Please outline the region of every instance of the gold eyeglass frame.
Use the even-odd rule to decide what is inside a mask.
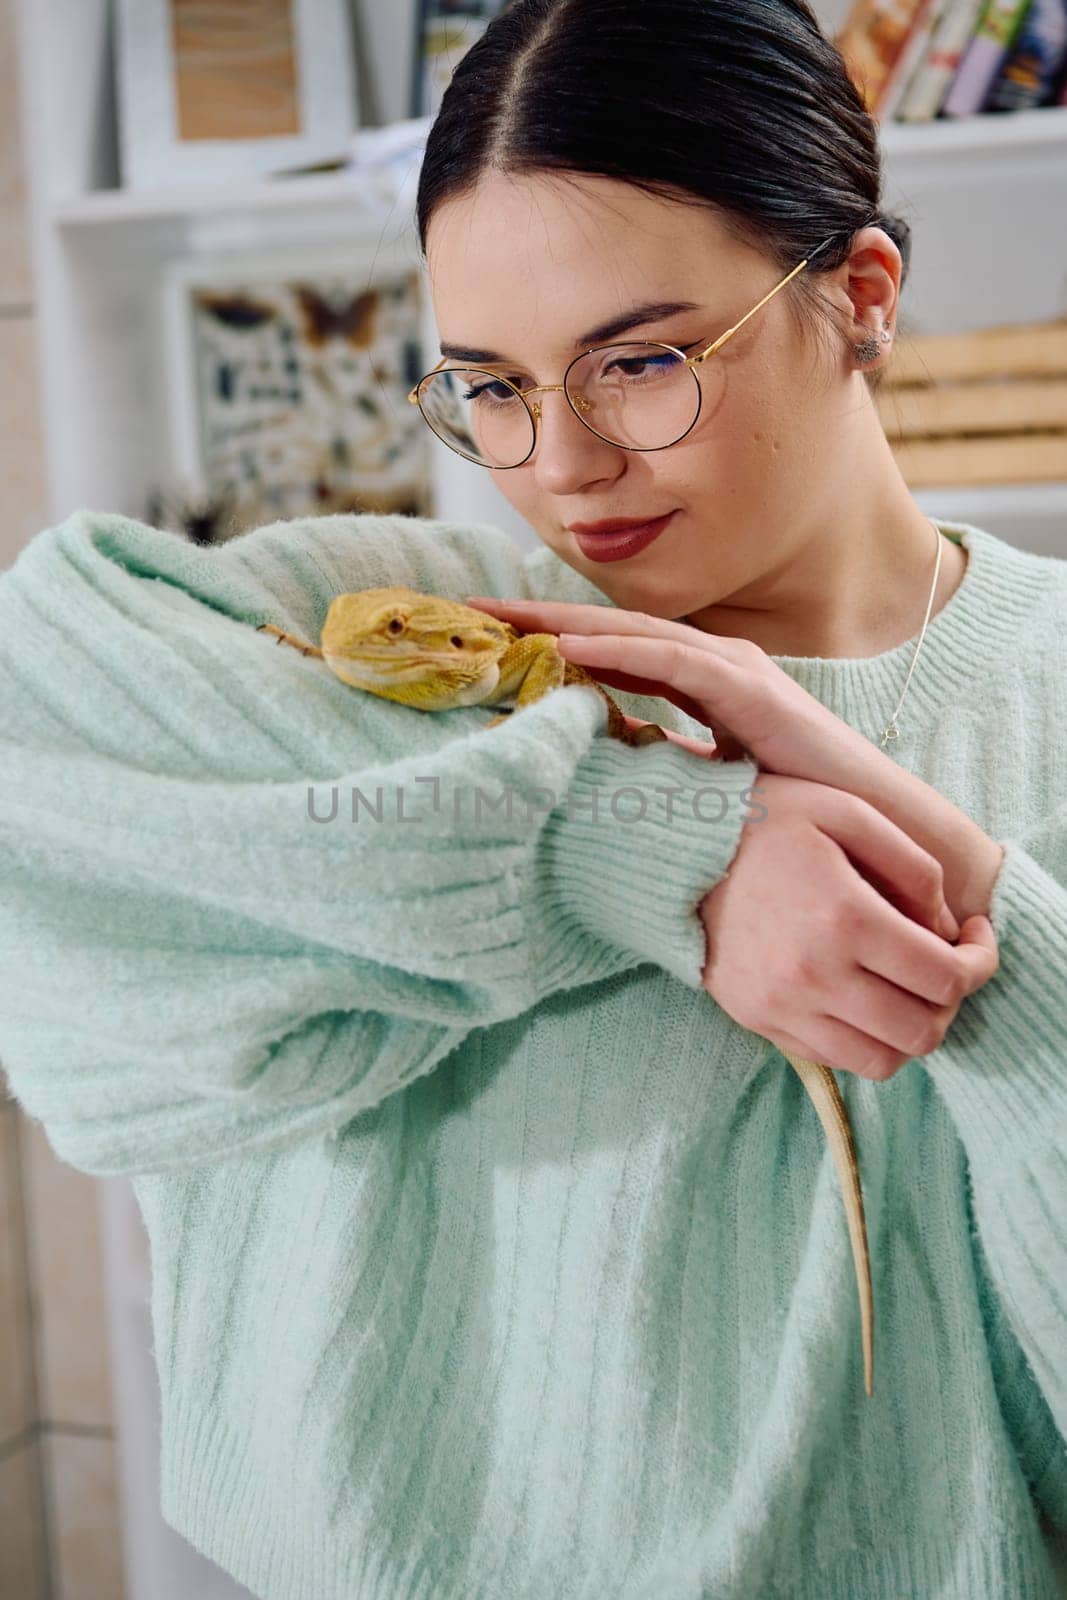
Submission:
[[[688,428],[668,445],[652,447],[626,446],[601,434],[585,420],[566,388],[568,374],[577,362],[600,350],[620,348],[627,344],[656,345],[672,351],[695,373],[695,368],[710,358],[759,310],[809,264],[811,260],[835,238],[835,233],[820,244],[752,307],[741,319],[694,357],[687,357],[681,349],[661,340],[638,340],[616,341],[581,352],[568,364],[561,384],[534,386],[522,392],[508,378],[488,367],[466,366],[461,363],[447,370],[482,373],[498,382],[504,383],[522,400],[531,419],[533,439],[527,455],[512,467],[493,467],[489,463],[476,460],[442,439],[446,446],[473,463],[494,471],[512,470],[528,461],[537,447],[537,424],[541,418],[542,403],[530,404],[526,396],[540,392],[563,392],[572,411],[595,436],[619,448],[646,453],[671,447],[687,436],[699,419],[703,396],[701,385],[696,381],[698,400],[696,412]],[[421,405],[420,390],[427,379],[444,370],[449,357],[443,358],[415,384],[407,396],[408,403],[419,406],[420,413],[435,436],[440,437]],[[591,405],[579,397],[587,411]]]

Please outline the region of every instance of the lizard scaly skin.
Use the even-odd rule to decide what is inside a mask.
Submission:
[[[463,706],[509,702],[517,711],[558,687],[574,684],[590,685],[607,702],[607,734],[634,747],[667,740],[665,732],[653,723],[632,730],[612,697],[585,669],[559,655],[552,633],[523,633],[510,624],[465,604],[400,585],[339,594],[331,601],[317,647],[268,622],[259,628],[305,654],[320,658],[345,683],[420,710],[442,710]],[[824,1128],[842,1189],[859,1297],[866,1394],[873,1395],[873,1296],[861,1182],[849,1117],[833,1071],[823,1064],[782,1052],[799,1076]],[[508,720],[501,714],[486,725],[492,727]]]

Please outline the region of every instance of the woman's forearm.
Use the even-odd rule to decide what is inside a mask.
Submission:
[[[578,662],[608,687],[665,695],[713,730],[719,758],[732,762],[748,755],[765,771],[826,784],[867,800],[942,863],[946,900],[959,923],[974,914],[986,915],[1004,851],[971,818],[802,689],[762,651],[754,648],[737,660],[734,641],[702,636],[696,629],[647,615],[599,605],[467,597],[469,602],[528,631],[558,631],[561,655]]]

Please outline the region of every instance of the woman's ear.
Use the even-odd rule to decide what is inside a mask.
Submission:
[[[894,334],[903,266],[899,249],[887,232],[873,225],[858,230],[853,239],[849,256],[840,269],[842,276],[841,289],[847,303],[843,307],[851,321],[851,337],[857,343],[873,338],[881,340],[882,331]],[[883,349],[887,341],[881,341]]]

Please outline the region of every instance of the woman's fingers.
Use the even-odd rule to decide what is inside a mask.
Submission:
[[[848,984],[841,987],[840,995],[824,997],[827,1015],[862,1032],[883,1047],[908,1059],[924,1055],[939,1047],[958,1009],[959,1000],[943,1005],[936,1005],[868,971],[857,970]]]
[[[751,667],[757,659],[770,662],[750,641],[705,633],[686,624],[609,606],[563,602],[501,600],[469,596],[466,603],[512,622],[524,632],[556,633],[560,653],[584,666],[607,685],[666,696],[676,690],[707,715],[707,698],[721,689],[738,695],[744,690]],[[711,671],[717,665],[732,669],[732,676],[720,679]],[[728,722],[728,712],[716,703],[716,711]]]
[[[888,933],[895,909],[940,935],[944,917],[951,915],[945,898],[941,863],[873,805],[843,791],[827,790],[829,813],[820,818],[819,829],[845,852],[870,891],[872,909],[881,907]],[[884,974],[915,992],[924,992],[922,959],[935,965],[934,981],[937,985],[951,968],[946,966],[944,952],[949,947],[940,936],[935,945],[917,940],[910,956],[896,957],[909,963],[905,971]],[[866,869],[884,886],[885,894],[872,885],[862,869]],[[936,990],[927,997],[941,1003],[945,997]],[[886,898],[892,894],[896,907]]]
[[[720,746],[726,740],[737,752],[744,748],[729,728],[718,704],[712,709],[706,696],[694,691],[698,681],[691,676],[691,689],[679,680],[666,678],[655,669],[662,656],[645,651],[641,659],[629,648],[637,641],[684,644],[706,658],[711,654],[741,664],[746,650],[752,658],[751,642],[708,634],[684,624],[616,607],[582,603],[498,599],[494,597],[467,596],[464,603],[511,622],[525,633],[538,632],[580,635],[580,642],[558,646],[562,655],[586,667],[588,673],[605,687],[668,700],[695,720],[712,729]],[[617,642],[610,654],[596,648],[600,639],[610,634]],[[700,680],[699,687],[708,688],[707,680]]]
[[[993,976],[999,968],[999,949],[995,933],[989,918],[982,914],[975,914],[967,918],[962,925],[956,952],[962,959],[966,985],[965,994],[973,993]]]
[[[751,669],[717,653],[678,640],[631,635],[600,635],[571,642],[562,634],[556,643],[560,654],[600,680],[612,672],[625,672],[630,678],[660,685],[660,694],[712,729],[719,744],[728,738],[758,756],[785,719],[781,695],[811,697],[776,667],[785,687],[776,694]]]
[[[778,1049],[865,1078],[882,1081],[890,1077],[905,1064],[904,1052],[896,1051],[869,1033],[824,1012],[814,1015],[806,1022],[805,1033],[810,1036],[805,1043],[786,1031],[778,1030],[764,1034]]]
[[[812,1037],[823,1041],[827,1049],[839,1051],[827,1061],[880,1081],[892,1076],[905,1061],[926,1055],[939,1048],[950,1031],[963,999],[989,979],[999,966],[995,936],[987,918],[978,916],[967,919],[960,933],[960,948],[947,947],[956,965],[958,986],[952,1000],[942,1005],[932,1004],[872,973],[856,973],[811,1026]]]
[[[967,992],[971,974],[957,947],[937,929],[939,892],[912,902],[914,910],[910,913],[892,904],[869,882],[869,917],[852,929],[851,940],[857,966],[896,987],[938,1007],[955,1003]]]
[[[468,596],[463,603],[513,622],[524,631],[568,632],[585,636],[606,635],[656,638],[714,649],[728,658],[740,661],[752,648],[751,641],[706,633],[686,623],[607,605],[584,603]]]
[[[527,632],[555,633],[558,652],[605,686],[661,695],[713,731],[724,759],[737,759],[741,752],[777,772],[860,792],[873,787],[886,766],[897,770],[889,757],[822,705],[751,640],[707,633],[690,625],[606,605],[537,601],[496,601],[472,596],[469,602]]]
[[[587,673],[607,689],[614,689],[643,696],[661,698],[667,700],[698,722],[718,733],[710,719],[710,708],[702,705],[668,684],[647,680],[622,672],[607,670],[592,664],[587,665],[583,662],[583,666]]]
[[[892,986],[893,990],[916,996],[938,1008],[957,1008],[962,999],[989,980],[1000,966],[995,933],[985,917],[969,917],[961,929],[956,944],[894,907],[876,890],[872,889],[870,924],[855,931],[853,944],[857,965]]]

